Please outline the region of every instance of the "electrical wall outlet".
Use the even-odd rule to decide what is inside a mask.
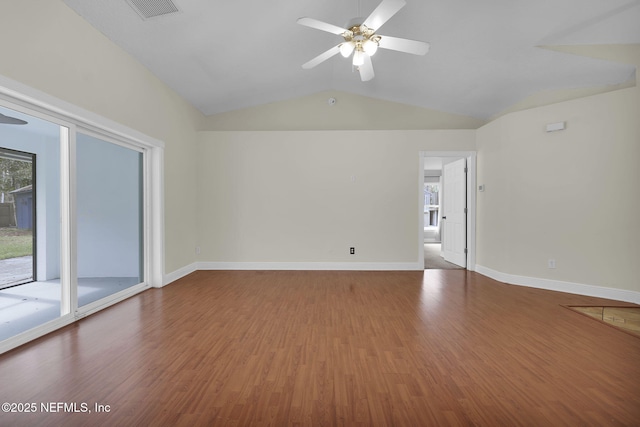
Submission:
[[[555,269],[556,267],[556,260],[554,259],[549,259],[548,262],[548,268],[551,269]]]
[[[350,247],[350,254],[353,255],[355,254],[355,247]]]
[[[196,246],[195,249],[196,256],[197,254],[198,256],[201,252],[201,250],[200,246]]]

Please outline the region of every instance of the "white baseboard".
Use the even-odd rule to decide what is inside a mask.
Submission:
[[[290,270],[308,270],[312,271],[323,270],[366,271],[419,271],[423,270],[422,266],[417,262],[411,263],[369,263],[325,262],[196,262],[164,275],[164,286],[169,284],[187,275],[199,270]]]
[[[554,280],[514,275],[497,271],[480,265],[476,265],[475,271],[496,280],[509,284],[549,290],[582,295],[635,303],[640,305],[640,292],[597,286]]]
[[[419,271],[423,268],[417,263],[356,263],[322,262],[197,262],[165,275],[164,285],[166,285],[198,270],[311,270],[376,271]],[[640,304],[640,293],[633,291],[569,282],[515,275],[501,272],[477,264],[469,271],[475,271],[496,280],[509,284],[595,297]]]
[[[164,286],[169,284],[187,275],[199,270],[290,270],[307,270],[311,271],[324,270],[365,271],[419,271],[423,270],[422,266],[418,263],[374,263],[320,262],[197,262],[181,268],[164,276]]]
[[[422,270],[422,267],[417,263],[386,263],[364,262],[360,263],[338,262],[202,262],[198,264],[198,270],[311,270],[334,270],[357,271],[407,271]]]
[[[163,286],[165,286],[169,284],[198,270],[198,263],[192,263],[173,272],[164,275]]]

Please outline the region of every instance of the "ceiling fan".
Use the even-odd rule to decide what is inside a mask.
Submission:
[[[302,65],[303,69],[310,69],[329,59],[339,53],[347,59],[353,52],[352,64],[354,68],[358,70],[362,81],[369,81],[375,76],[371,59],[379,47],[384,49],[393,50],[418,55],[425,55],[429,49],[429,44],[424,42],[375,34],[376,31],[402,8],[406,5],[406,0],[383,0],[366,19],[360,18],[354,18],[347,24],[348,29],[343,28],[311,18],[303,17],[297,20],[298,24],[335,34],[343,37],[344,41]]]

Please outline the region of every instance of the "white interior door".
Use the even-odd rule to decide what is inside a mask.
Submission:
[[[444,232],[442,246],[443,254],[446,261],[453,263],[462,267],[466,267],[466,194],[466,176],[465,172],[466,164],[466,159],[462,159],[446,164],[443,169],[444,187],[444,200],[443,218]]]

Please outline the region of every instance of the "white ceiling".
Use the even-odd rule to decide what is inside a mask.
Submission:
[[[181,12],[144,21],[125,0],[63,0],[74,10],[114,42],[136,58],[162,80],[207,115],[294,98],[326,90],[336,90],[443,111],[487,119],[530,95],[543,90],[593,87],[623,83],[634,77],[634,66],[561,53],[537,47],[543,45],[640,43],[640,0],[407,0],[407,5],[382,27],[380,34],[425,41],[432,45],[427,56],[417,56],[380,49],[372,59],[376,76],[371,82],[361,82],[358,73],[353,73],[350,61],[338,55],[310,70],[303,70],[300,65],[342,41],[339,36],[297,25],[296,20],[304,15],[343,27],[359,10],[366,17],[381,0],[217,0],[173,0]]]

